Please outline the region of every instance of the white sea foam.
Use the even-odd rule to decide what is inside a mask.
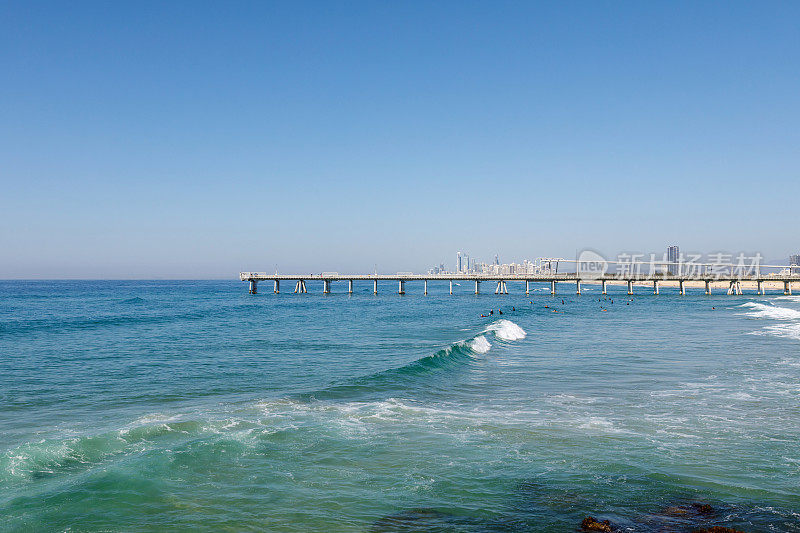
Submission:
[[[767,334],[791,339],[800,340],[800,323],[793,323],[789,324],[779,324],[765,327],[761,332],[754,332],[754,334]]]
[[[740,307],[752,309],[752,311],[745,313],[748,316],[756,318],[765,318],[779,320],[800,320],[800,311],[788,308],[769,305],[757,302],[748,302],[741,305]]]
[[[625,429],[617,427],[613,422],[605,418],[598,416],[589,416],[589,417],[577,420],[578,424],[577,427],[582,430],[590,432],[601,433],[629,433],[629,431]]]
[[[754,400],[755,398],[751,395],[749,393],[743,392],[736,392],[731,394],[730,395],[729,393],[728,398],[738,400]]]
[[[507,341],[513,341],[520,340],[526,337],[526,333],[522,328],[512,321],[505,319],[501,319],[489,325],[486,329],[487,332],[493,332],[497,338]]]
[[[491,348],[491,345],[488,341],[485,336],[482,335],[475,338],[469,342],[469,348],[473,351],[480,354],[488,352]]]

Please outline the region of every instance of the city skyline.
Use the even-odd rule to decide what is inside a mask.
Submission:
[[[475,273],[480,274],[533,274],[553,269],[552,264],[561,262],[563,271],[573,268],[580,255],[577,251],[574,257],[539,256],[503,263],[499,261],[499,254],[495,253],[492,263],[487,263],[477,258],[470,259],[468,252],[457,251],[453,270],[448,269],[446,262],[441,262],[427,269],[426,273],[434,275],[445,274]],[[682,262],[695,263],[706,261],[711,264],[736,264],[736,260],[755,260],[761,264],[789,268],[792,272],[797,271],[791,267],[800,265],[800,254],[790,254],[787,260],[774,259],[765,261],[763,255],[759,252],[749,255],[744,252],[693,252],[682,253],[678,245],[672,243],[661,256],[656,252],[625,252],[617,254],[616,259],[626,261],[655,262],[667,273],[672,272],[674,265],[678,265]],[[615,262],[613,257],[604,257],[593,250],[589,250],[592,254],[605,259],[613,265]]]

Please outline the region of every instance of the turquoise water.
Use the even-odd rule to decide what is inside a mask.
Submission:
[[[699,525],[721,524],[749,531],[800,531],[800,297],[678,294],[672,289],[629,297],[613,288],[608,302],[591,286],[579,297],[566,284],[554,298],[543,285],[527,298],[521,284],[509,283],[510,295],[448,293],[446,283],[431,283],[428,297],[412,282],[401,297],[392,283],[377,297],[367,282],[351,297],[336,283],[330,296],[309,282],[309,295],[271,294],[266,284],[253,296],[241,282],[0,282],[0,531],[155,531],[176,530],[367,531],[573,531],[588,514],[630,531],[689,531]],[[715,511],[695,516],[692,503],[709,503]]]

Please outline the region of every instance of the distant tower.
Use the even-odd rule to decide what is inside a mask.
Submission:
[[[470,261],[468,253],[465,253],[464,256],[463,271],[468,274],[469,270]]]
[[[462,255],[461,251],[458,251],[457,254],[456,269],[456,273],[461,273],[462,271]]]
[[[790,255],[789,259],[790,267],[790,273],[794,274],[795,273],[800,273],[800,254],[793,254],[795,255]]]
[[[679,247],[676,245],[672,245],[667,247],[667,260],[670,264],[668,265],[667,270],[673,274],[680,275],[678,262],[679,264],[680,256]]]
[[[499,265],[499,258],[497,254],[495,254],[494,260],[494,264],[497,265]]]

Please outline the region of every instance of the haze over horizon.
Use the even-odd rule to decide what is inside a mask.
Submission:
[[[797,237],[800,140],[800,3],[647,3],[493,4],[493,10],[476,3],[244,3],[228,6],[186,3],[5,3],[0,9],[0,64],[6,75],[0,87],[0,182],[0,278],[233,278],[241,270],[320,272],[422,271],[443,260],[451,267],[457,249],[488,262],[498,253],[504,262],[546,255],[573,258],[577,249],[592,248],[610,257],[622,252],[662,253],[669,243],[694,252],[760,253],[770,262],[800,251]]]

